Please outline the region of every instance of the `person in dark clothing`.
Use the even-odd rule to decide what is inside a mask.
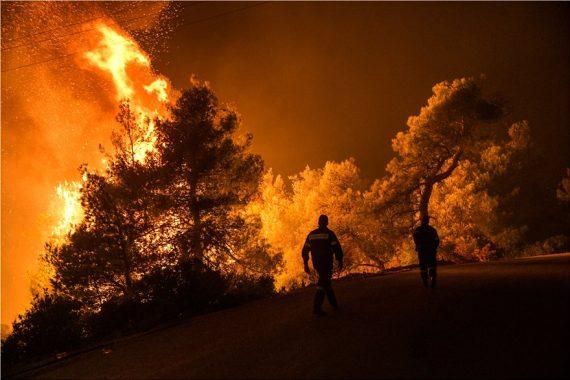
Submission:
[[[331,285],[332,281],[333,265],[333,254],[338,262],[340,270],[343,266],[343,252],[340,244],[334,232],[327,228],[329,218],[325,215],[321,215],[318,220],[318,228],[309,233],[302,249],[302,256],[304,263],[304,269],[307,274],[311,274],[308,263],[309,259],[309,251],[311,254],[312,264],[318,275],[317,289],[314,300],[313,308],[315,315],[325,315],[322,309],[322,304],[326,295],[331,306],[336,310],[338,309],[338,303],[334,292]]]
[[[436,255],[439,244],[439,237],[435,228],[429,225],[429,216],[422,217],[421,225],[414,230],[413,237],[418,255],[422,281],[425,287],[429,287],[429,280],[431,280],[431,287],[434,288],[436,284],[437,271],[436,264]]]

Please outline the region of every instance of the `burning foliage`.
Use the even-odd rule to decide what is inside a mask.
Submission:
[[[132,2],[2,2],[2,101],[3,185],[2,250],[6,259],[4,267],[10,269],[10,273],[3,272],[3,298],[11,297],[11,305],[4,305],[3,315],[13,315],[24,308],[30,298],[29,290],[23,285],[31,278],[45,277],[37,260],[45,241],[60,242],[83,218],[78,196],[83,180],[76,170],[81,163],[89,163],[91,168],[104,171],[107,165],[98,148],[99,144],[110,146],[118,104],[127,99],[137,115],[142,138],[137,140],[137,158],[142,159],[151,146],[153,121],[156,116],[165,116],[167,104],[177,97],[167,80],[154,73],[151,64],[153,54],[163,51],[168,35],[175,23],[170,22],[178,12],[180,5],[163,2],[148,3]]]

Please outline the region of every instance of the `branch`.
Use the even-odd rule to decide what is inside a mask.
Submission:
[[[457,167],[460,161],[463,152],[464,151],[460,150],[454,155],[451,165],[443,172],[435,176],[434,176],[432,184],[433,183],[437,183],[442,181],[449,177],[452,173]]]

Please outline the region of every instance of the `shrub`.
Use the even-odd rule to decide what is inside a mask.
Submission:
[[[34,295],[31,308],[25,314],[20,316],[13,324],[13,331],[2,343],[2,366],[3,372],[8,369],[17,362],[29,360],[43,355],[66,351],[77,347],[84,339],[82,324],[80,318],[80,304],[65,296],[55,293],[44,292]]]

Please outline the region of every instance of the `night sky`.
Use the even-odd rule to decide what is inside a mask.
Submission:
[[[387,162],[392,156],[390,141],[398,131],[405,128],[407,117],[418,113],[431,93],[431,87],[439,81],[466,76],[486,75],[486,86],[490,93],[498,92],[509,100],[510,121],[525,119],[529,121],[536,144],[545,148],[551,157],[552,169],[561,178],[563,166],[570,166],[569,89],[569,4],[498,3],[269,3],[195,24],[190,23],[212,15],[243,7],[244,3],[184,5],[181,20],[190,24],[176,29],[169,44],[169,52],[157,58],[156,67],[180,87],[187,85],[190,73],[209,81],[222,99],[234,102],[243,116],[245,128],[254,133],[254,147],[277,173],[292,174],[301,170],[308,164],[312,167],[321,166],[327,160],[341,160],[348,157],[356,158],[366,177],[381,177]]]

